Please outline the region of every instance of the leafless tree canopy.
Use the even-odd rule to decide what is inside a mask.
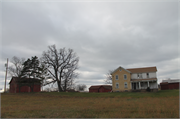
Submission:
[[[72,85],[74,78],[77,78],[78,74],[76,73],[75,72],[76,69],[78,69],[79,56],[78,58],[76,54],[72,49],[65,50],[67,49],[64,48],[57,50],[55,45],[54,45],[47,47],[49,48],[48,51],[45,51],[43,52],[41,60],[43,64],[47,67],[49,74],[51,77],[53,81],[51,82],[57,82],[58,87],[59,91],[66,91],[66,89]]]
[[[112,77],[111,72],[112,74],[113,70],[109,70],[109,71],[106,75],[106,79],[104,80],[105,84],[112,84]]]
[[[25,62],[25,58],[19,58],[15,56],[11,59],[11,63],[13,63],[13,65],[8,67],[8,73],[12,76],[16,77],[20,77],[22,69],[23,69],[23,63]]]

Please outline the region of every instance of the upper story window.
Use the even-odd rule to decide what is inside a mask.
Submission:
[[[118,80],[118,75],[116,75],[116,80]]]
[[[126,81],[124,84],[124,88],[128,88],[127,83]]]
[[[147,73],[147,78],[149,78],[149,73]]]
[[[125,73],[124,75],[124,79],[126,80],[127,79],[127,75]]]
[[[137,73],[137,78],[142,78],[142,74],[140,72],[138,75]]]
[[[119,83],[116,83],[116,88],[119,88]]]

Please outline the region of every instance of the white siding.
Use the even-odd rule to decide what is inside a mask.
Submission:
[[[158,88],[157,83],[158,82],[150,82],[149,85],[150,85],[150,89],[157,89]]]
[[[149,84],[150,89],[157,89],[158,85],[157,87],[157,81],[153,82],[150,81]],[[148,82],[141,82],[141,89],[147,89],[148,85]]]
[[[131,79],[137,79],[137,75],[138,74],[135,73],[131,74]]]
[[[140,79],[138,77],[138,73],[135,73],[131,74],[131,79]],[[156,78],[156,72],[150,72],[149,74],[149,78]],[[141,73],[142,75],[143,80],[144,79],[148,78],[147,75],[147,73]]]
[[[156,72],[152,72],[150,73],[149,74],[149,78],[156,78]]]

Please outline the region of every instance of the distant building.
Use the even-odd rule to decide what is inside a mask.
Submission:
[[[126,69],[120,66],[121,67],[119,67],[111,73],[112,77],[112,88],[113,92],[126,91],[147,91],[145,90],[149,87],[151,90],[152,91],[158,91],[157,79],[156,74],[157,70],[156,67],[148,67],[140,68]]]
[[[89,89],[89,92],[95,92],[99,93],[104,92],[111,92],[112,88],[112,86],[108,85],[93,85],[95,86],[91,86]]]
[[[166,80],[163,80],[160,84],[161,90],[175,89],[179,89],[179,87],[180,79],[170,79]]]
[[[31,78],[24,78],[12,77],[12,78],[9,83],[10,84],[10,88],[9,92],[12,93],[27,92],[40,92],[41,86],[41,81],[39,79]]]
[[[75,91],[74,89],[67,89],[66,92],[77,92],[79,91]]]

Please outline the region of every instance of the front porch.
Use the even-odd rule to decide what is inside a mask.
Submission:
[[[157,80],[150,81],[146,81],[142,80],[143,81],[131,81],[131,88],[133,92],[138,92],[147,91],[145,90],[149,87],[151,90],[152,91],[157,91],[158,89]]]

